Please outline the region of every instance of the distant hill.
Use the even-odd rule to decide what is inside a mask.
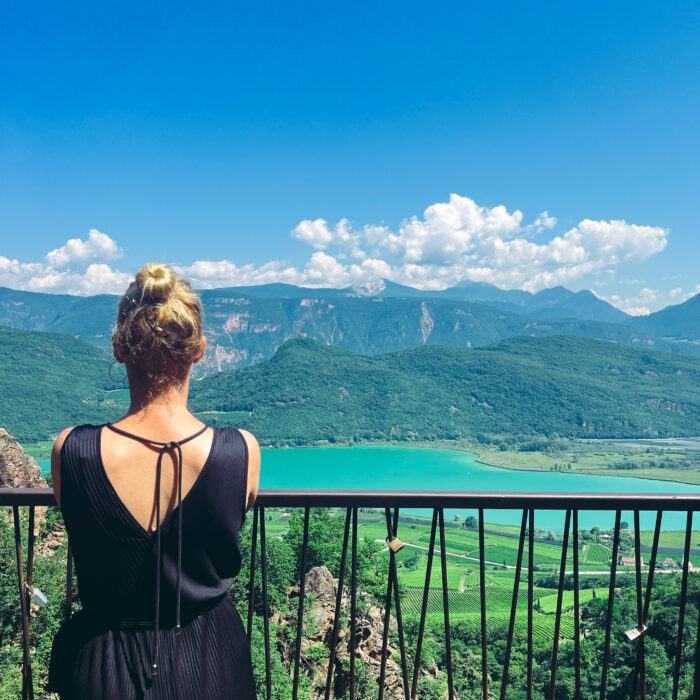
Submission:
[[[452,439],[484,433],[540,434],[579,437],[639,437],[700,434],[700,359],[643,351],[597,340],[559,336],[547,338],[520,338],[477,349],[429,346],[374,357],[360,356],[343,349],[324,346],[309,339],[297,339],[282,346],[272,359],[241,370],[223,372],[192,385],[191,408],[205,413],[208,422],[239,425],[255,432],[263,444],[307,444],[329,439],[333,441]]]
[[[498,433],[556,435],[589,437],[683,436],[700,434],[700,358],[646,351],[581,337],[520,337],[475,349],[438,346],[425,346],[376,356],[360,355],[303,337],[287,342],[269,359],[239,370],[222,372],[192,383],[191,408],[212,424],[234,424],[254,430],[264,444],[311,444],[324,440],[347,442],[370,440],[430,440]],[[112,420],[126,408],[127,396],[108,377],[109,356],[88,343],[60,334],[26,331],[0,326],[0,425],[24,442],[50,438],[67,425]]]
[[[680,348],[691,346],[700,347],[700,294],[697,294],[683,303],[667,307],[660,311],[644,316],[629,318],[625,324],[640,329],[646,333],[673,342]]]
[[[475,283],[437,292],[427,292],[384,281],[376,284],[344,289],[310,289],[281,284],[202,290],[208,350],[198,372],[213,372],[246,366],[271,357],[284,342],[303,335],[362,354],[379,354],[425,345],[475,347],[522,335],[535,336],[562,334],[598,338],[638,347],[700,355],[700,345],[661,339],[632,323],[638,319],[619,322],[627,316],[586,290],[576,293],[559,286],[533,295],[519,290],[502,290],[492,285]],[[0,288],[0,323],[22,329],[61,332],[87,341],[109,353],[111,332],[116,314],[117,295],[81,297],[32,293]]]
[[[94,346],[66,335],[26,331],[0,326],[0,425],[20,441],[35,441],[49,438],[68,426],[88,422],[102,422],[113,419],[120,414],[119,407],[109,392],[115,386],[108,377],[109,359],[106,354]]]

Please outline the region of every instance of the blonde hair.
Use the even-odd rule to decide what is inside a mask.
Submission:
[[[200,299],[186,280],[177,276],[175,270],[168,264],[150,262],[144,265],[138,272],[119,302],[116,325],[113,332],[112,341],[115,351],[126,364],[142,372],[145,376],[149,392],[154,395],[174,385],[181,384],[195,359],[202,353],[202,308]]]

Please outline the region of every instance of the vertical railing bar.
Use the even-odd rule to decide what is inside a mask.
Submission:
[[[443,595],[443,608],[445,635],[446,653],[448,684],[448,699],[452,700],[454,696],[452,655],[451,646],[451,635],[449,613],[449,603],[447,573],[446,545],[444,519],[444,509],[440,507],[439,512],[440,544],[441,556],[442,581]]]
[[[692,528],[693,512],[688,510],[687,516],[684,549],[684,553],[680,600],[676,655],[673,682],[672,700],[677,700],[678,696],[682,652],[683,636],[683,630],[685,614],[690,552],[690,548]]]
[[[658,510],[656,519],[651,554],[649,562],[649,567],[642,620],[643,618],[643,626],[647,625],[652,590],[657,557],[659,539],[663,512]],[[644,651],[644,638],[641,639],[642,645],[641,674],[641,679],[642,699],[646,700],[647,695],[646,678],[646,659]]]
[[[573,509],[573,542],[572,540],[574,591],[574,631],[575,653],[575,696],[576,700],[580,700],[581,696],[581,665],[580,632],[579,567],[579,554],[578,549],[579,543],[578,520],[578,509]]]
[[[27,610],[31,611],[30,602],[33,578],[35,539],[35,506],[29,506],[29,515],[27,539],[27,566],[25,592],[27,603]],[[28,615],[28,628],[31,623],[31,619]]]
[[[69,540],[68,545],[67,554],[66,573],[67,577],[66,590],[65,613],[65,619],[69,620],[72,612],[73,584],[73,557],[71,544]]]
[[[258,506],[254,506],[253,513],[253,523],[251,539],[251,549],[249,579],[249,593],[247,623],[247,635],[249,643],[252,641],[252,628],[255,597],[255,572],[257,560],[257,541],[258,519]]]
[[[340,619],[340,614],[342,603],[342,596],[346,567],[348,542],[349,538],[351,514],[351,509],[346,507],[346,513],[339,575],[336,595],[334,619],[331,640],[330,651],[325,693],[325,700],[329,700],[330,696],[335,658]]]
[[[357,507],[353,507],[352,514],[352,551],[351,574],[351,636],[350,663],[350,700],[354,700],[355,696],[355,667],[356,645],[356,598],[357,576]]]
[[[399,585],[395,553],[390,550],[393,556],[390,556],[391,577],[393,578],[394,588],[394,598],[395,602],[398,633],[401,659],[402,677],[405,697],[408,698],[410,691],[408,677],[407,657],[406,653]],[[393,529],[389,537],[398,537],[399,508],[394,508]]]
[[[387,657],[392,595],[393,579],[391,573],[391,567],[389,567],[387,582],[387,591],[385,601],[384,623],[382,641],[382,646],[380,666],[378,700],[383,700]],[[385,508],[385,516],[388,522],[390,517],[390,508]],[[392,559],[392,552],[389,547],[390,563]]]
[[[297,700],[298,695],[299,667],[303,626],[304,601],[305,593],[305,580],[307,561],[309,524],[310,516],[310,509],[307,505],[304,509],[304,519],[302,549],[302,556],[300,576],[299,601],[297,619],[297,628],[295,652],[294,657],[293,692],[293,700]]]
[[[419,627],[419,629],[411,690],[411,699],[416,700],[417,684],[421,660],[422,645],[427,611],[427,606],[429,593],[436,534],[438,513],[437,509],[433,509],[433,514],[427,563],[426,568],[426,574]]]
[[[263,607],[265,654],[266,684],[267,700],[271,700],[272,695],[271,688],[271,666],[270,643],[269,618],[269,604],[267,582],[266,532],[265,531],[265,509],[262,505],[259,510],[260,522],[261,562],[262,583],[263,591]]]
[[[527,694],[528,700],[532,700],[533,686],[533,618],[534,596],[534,509],[530,509],[529,514],[528,561],[528,599],[527,622]]]
[[[482,661],[482,700],[488,700],[488,647],[486,617],[486,601],[485,564],[484,509],[480,507],[479,512],[479,534],[480,584],[481,647]]]
[[[28,608],[25,587],[24,568],[21,539],[19,508],[18,506],[13,506],[14,529],[19,592],[23,631],[23,673],[22,698],[34,699],[31,666],[31,661],[29,645],[29,631]]]
[[[550,700],[555,700],[557,672],[558,670],[558,660],[559,642],[561,623],[561,616],[563,604],[563,598],[566,570],[566,564],[568,548],[568,543],[571,515],[571,510],[566,510],[565,519],[565,523],[562,542],[562,550],[559,575],[559,580],[555,620],[550,687]]]
[[[658,547],[663,511],[657,511],[654,534],[652,545],[651,556],[649,562],[649,568],[646,592],[645,597],[643,615],[643,623],[646,625],[648,621],[649,610],[655,569],[658,550]]]
[[[637,628],[641,634],[643,628],[643,598],[642,587],[640,527],[640,510],[635,510],[633,514],[634,522],[634,546],[635,568],[635,586],[637,614]],[[644,637],[643,635],[637,639],[635,668],[634,668],[632,681],[631,700],[636,700],[637,696],[638,682],[644,658]]]
[[[616,510],[613,540],[613,545],[607,611],[606,629],[604,646],[600,692],[600,700],[605,700],[607,685],[607,677],[609,662],[612,625],[612,621],[614,610],[614,603],[615,585],[617,562],[619,547],[621,516],[621,510]]]
[[[695,659],[695,664],[693,686],[693,698],[700,698],[700,611],[699,613],[697,628]]]
[[[517,608],[519,588],[527,520],[527,510],[523,510],[515,574],[513,588],[513,593],[505,658],[500,693],[500,699],[505,700],[508,680],[510,658],[511,654]]]

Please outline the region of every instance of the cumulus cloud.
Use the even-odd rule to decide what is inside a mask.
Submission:
[[[50,267],[59,269],[63,268],[87,265],[95,261],[111,261],[121,258],[123,254],[121,250],[112,238],[96,229],[90,229],[87,240],[82,240],[78,238],[71,239],[63,246],[49,252],[45,258]]]
[[[656,226],[631,224],[623,220],[584,220],[555,236],[556,218],[544,210],[530,223],[524,222],[523,212],[500,205],[484,207],[468,197],[452,194],[447,202],[438,202],[427,207],[421,216],[411,216],[395,227],[370,222],[356,227],[345,217],[333,225],[325,218],[304,219],[291,230],[292,238],[311,247],[313,252],[301,265],[273,259],[261,265],[243,264],[228,259],[196,261],[175,266],[179,273],[189,278],[197,289],[272,283],[339,287],[377,282],[381,278],[427,290],[440,289],[468,281],[487,282],[505,288],[518,288],[534,292],[554,285],[575,283],[590,274],[597,281],[610,277],[619,266],[636,264],[665,249],[669,230]],[[44,262],[26,263],[0,256],[0,284],[20,289],[88,294],[123,291],[132,276],[109,265],[123,255],[119,245],[108,235],[93,228],[86,239],[75,238],[45,255]],[[638,294],[628,299],[616,299],[614,304],[642,313],[652,302]]]
[[[413,216],[403,221],[396,231],[384,225],[370,224],[354,229],[344,217],[333,227],[324,219],[304,220],[293,229],[292,236],[333,257],[335,265],[324,259],[332,279],[353,282],[358,274],[368,274],[372,266],[336,265],[348,254],[358,260],[380,261],[389,268],[386,276],[394,281],[428,289],[444,288],[466,280],[492,283],[502,287],[517,288],[533,291],[559,284],[567,284],[591,273],[603,272],[622,264],[636,264],[663,250],[667,242],[668,230],[661,227],[630,224],[623,220],[600,221],[585,219],[561,235],[540,243],[530,240],[533,233],[540,234],[555,227],[558,220],[546,211],[541,212],[531,224],[523,225],[523,214],[520,210],[509,211],[505,206],[483,207],[468,197],[452,194],[448,201],[430,205],[421,217]],[[316,266],[312,266],[313,276],[307,281],[315,282]]]
[[[122,293],[134,276],[113,269],[106,263],[122,257],[122,251],[113,239],[96,229],[91,229],[86,240],[77,238],[69,240],[64,246],[55,249],[46,254],[44,262],[25,263],[0,255],[0,285],[22,290],[41,292],[62,292],[78,295],[88,295],[102,293]]]

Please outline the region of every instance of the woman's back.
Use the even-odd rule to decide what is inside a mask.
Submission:
[[[83,608],[63,630],[62,650],[52,660],[51,684],[82,697],[139,697],[149,689],[152,697],[217,697],[230,696],[232,682],[241,689],[241,697],[255,697],[244,629],[227,593],[241,565],[238,532],[245,518],[248,475],[247,445],[240,432],[232,428],[206,430],[198,437],[182,444],[183,481],[181,506],[176,505],[173,463],[168,456],[163,459],[163,506],[158,529],[152,516],[158,450],[149,442],[124,436],[106,426],[83,425],[72,430],[61,449],[61,506],[73,551]],[[178,606],[178,545],[181,549],[180,601]],[[153,679],[148,668],[155,655],[159,669]],[[101,673],[96,674],[88,659],[99,659]],[[182,634],[174,630],[179,608]],[[173,444],[162,451],[170,456],[178,451]],[[136,679],[135,694],[129,694],[129,683]],[[202,640],[202,623],[207,627],[207,640]],[[154,614],[157,594],[159,612]],[[169,490],[165,473],[170,472]]]
[[[120,442],[129,440],[143,446],[102,426],[80,426],[72,431],[64,443],[61,467],[61,506],[73,550],[83,606],[92,614],[121,614],[122,609],[130,613],[138,609],[153,617],[156,533],[142,523],[116,490],[110,476],[119,473],[115,455],[100,449],[107,433]],[[245,518],[247,467],[245,443],[237,429],[213,429],[209,452],[189,488],[183,488],[182,511],[183,558],[182,565],[182,609],[195,612],[207,600],[218,598],[229,589],[241,566],[237,534]],[[178,512],[176,506],[161,518],[162,577],[161,582],[161,620],[167,624],[174,613]],[[126,464],[123,472],[133,472],[135,468],[148,475],[143,480],[154,482],[156,456],[147,450],[146,460]],[[153,506],[154,491],[152,486],[143,493]],[[173,472],[164,464],[163,475],[168,471]]]

